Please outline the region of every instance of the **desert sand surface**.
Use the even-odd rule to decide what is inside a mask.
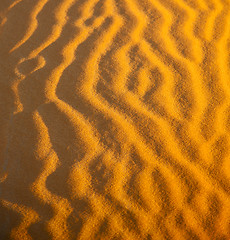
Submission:
[[[230,42],[230,0],[0,0],[0,240],[174,240],[230,240]]]

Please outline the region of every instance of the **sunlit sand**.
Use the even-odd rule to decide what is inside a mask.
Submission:
[[[230,240],[230,47],[230,0],[0,0],[0,240],[98,240]]]

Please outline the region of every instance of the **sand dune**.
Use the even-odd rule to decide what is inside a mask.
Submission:
[[[162,239],[230,240],[230,145],[230,80],[230,2],[226,0],[16,0],[0,0],[0,219],[0,240],[43,240],[47,239],[62,240],[72,239],[87,240],[101,239],[110,240]]]

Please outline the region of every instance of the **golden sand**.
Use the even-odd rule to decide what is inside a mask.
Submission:
[[[73,240],[139,240],[230,240],[230,28],[230,0],[0,0],[0,240]]]

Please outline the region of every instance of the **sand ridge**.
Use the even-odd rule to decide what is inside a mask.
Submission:
[[[230,240],[229,218],[230,214],[230,168],[229,157],[230,105],[229,66],[230,4],[227,0],[18,0],[0,0],[0,214],[0,239],[58,239],[78,239],[82,240],[105,239],[133,240],[140,239],[207,239]]]

